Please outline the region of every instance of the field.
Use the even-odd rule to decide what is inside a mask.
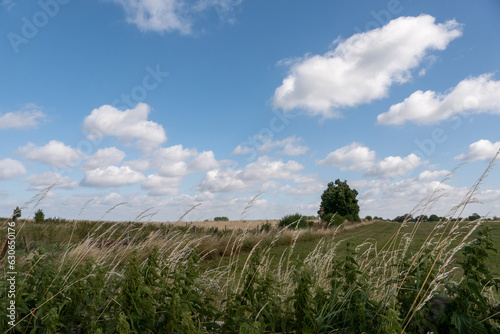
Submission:
[[[489,245],[500,249],[500,222],[444,220],[438,223],[370,221],[327,228],[317,226],[307,229],[281,229],[272,221],[171,223],[111,222],[48,220],[42,223],[21,219],[17,223],[15,326],[8,325],[7,297],[0,300],[0,327],[11,333],[239,333],[399,333],[446,332],[452,327],[458,333],[485,333],[498,331],[500,312],[494,277],[500,277],[500,254],[488,250]],[[0,286],[4,297],[9,290],[7,266],[4,266]],[[0,222],[0,236],[6,236],[9,219]],[[475,233],[487,226],[491,227],[490,236]]]

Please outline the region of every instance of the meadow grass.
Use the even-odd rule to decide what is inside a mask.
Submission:
[[[148,209],[132,221],[117,223],[102,221],[49,221],[41,224],[25,219],[18,221],[16,315],[15,326],[8,325],[7,298],[0,299],[0,327],[10,333],[158,333],[423,333],[499,333],[500,307],[498,300],[499,257],[490,250],[500,244],[499,222],[467,221],[460,218],[492,165],[492,163],[462,201],[437,223],[406,221],[402,223],[375,221],[329,228],[291,229],[274,227],[267,231],[245,228],[224,229],[197,225],[196,232],[192,224],[162,224],[140,221],[150,216]],[[4,266],[0,281],[0,292],[4,297],[8,291],[7,270]],[[421,212],[440,197],[437,192],[415,210]],[[30,201],[36,207],[43,199],[43,194]],[[7,219],[0,223],[0,232],[5,233]],[[29,241],[25,246],[22,235]]]

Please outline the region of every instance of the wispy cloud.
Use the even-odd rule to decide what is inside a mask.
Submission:
[[[183,34],[188,34],[192,33],[197,14],[213,9],[216,11],[220,19],[233,23],[234,19],[233,15],[234,9],[242,3],[242,0],[200,0],[194,3],[183,0],[110,0],[121,5],[125,11],[127,22],[136,25],[139,29],[143,31],[168,32],[177,31]]]
[[[43,120],[46,119],[46,115],[42,112],[40,107],[34,104],[26,104],[21,110],[14,112],[9,112],[4,114],[0,114],[0,129],[17,129],[34,128],[38,127]]]

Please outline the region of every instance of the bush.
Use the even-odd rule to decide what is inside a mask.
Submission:
[[[260,229],[261,232],[267,232],[271,231],[272,227],[272,224],[269,222],[267,222],[263,224],[262,225]]]
[[[36,223],[43,223],[45,219],[45,215],[43,211],[43,210],[40,209],[35,212],[34,219]]]
[[[216,217],[215,216],[214,221],[229,221],[229,218],[224,216],[220,216],[222,217]]]
[[[428,221],[432,222],[436,222],[440,221],[441,218],[438,216],[434,214],[433,214],[429,216]]]
[[[470,221],[474,221],[479,219],[482,217],[477,213],[473,213],[472,215],[468,217],[469,222]]]
[[[412,219],[412,215],[408,213],[409,214],[401,215],[403,216],[398,216],[393,219],[394,222],[397,222],[402,223],[406,221],[411,221]]]
[[[372,216],[369,216],[369,215],[365,217],[365,220],[372,221],[373,220]]]
[[[294,213],[296,214],[288,215],[284,216],[280,221],[278,226],[280,227],[299,228],[303,228],[312,227],[314,223],[309,221],[305,217],[298,213]]]
[[[330,214],[325,215],[323,221],[327,223],[327,226],[338,226],[342,224],[346,219],[346,217],[338,214],[328,213]]]
[[[12,219],[17,219],[21,217],[21,209],[18,207],[16,207],[13,212]]]

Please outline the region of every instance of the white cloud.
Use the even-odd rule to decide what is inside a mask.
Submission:
[[[216,169],[207,172],[204,178],[197,187],[197,190],[204,192],[230,192],[240,190],[246,187],[246,185],[244,181],[240,179],[238,175],[241,172],[229,169]]]
[[[194,159],[190,161],[187,167],[190,173],[191,172],[199,172],[206,171],[218,168],[221,164],[215,160],[214,153],[211,151],[205,151],[203,152],[198,154]]]
[[[422,164],[420,157],[414,154],[411,154],[403,158],[396,156],[391,156],[387,157],[380,161],[376,162],[373,166],[368,169],[364,175],[368,177],[389,178],[393,178],[401,176],[414,169],[418,167]]]
[[[135,25],[142,31],[168,32],[177,31],[183,34],[191,34],[193,23],[196,15],[214,8],[220,19],[232,23],[234,22],[233,14],[234,8],[241,4],[243,0],[199,0],[195,2],[191,2],[184,0],[111,0],[121,5],[125,11],[127,22]]]
[[[360,207],[363,215],[376,215],[391,219],[398,215],[412,212],[416,215],[425,214],[427,215],[432,214],[444,215],[462,201],[463,197],[467,192],[467,188],[463,187],[456,187],[436,181],[425,181],[412,178],[407,178],[394,182],[387,180],[358,180],[349,182],[350,186],[358,190],[359,194],[358,198]],[[436,201],[429,202],[429,198],[433,193]]]
[[[293,159],[285,163],[280,160],[271,160],[268,156],[263,156],[256,159],[258,160],[249,164],[241,171],[239,177],[246,182],[260,182],[272,179],[288,179],[292,178],[294,172],[301,171],[304,167]]]
[[[163,32],[178,31],[184,34],[190,33],[191,29],[191,24],[189,20],[186,16],[183,1],[177,0],[112,0],[122,6],[126,13],[126,19],[128,23],[135,24],[141,31],[150,31]]]
[[[144,171],[150,168],[151,164],[150,160],[130,160],[124,162],[123,165],[131,167],[133,170],[140,171]]]
[[[115,147],[108,148],[100,149],[98,151],[88,158],[86,162],[81,168],[88,169],[95,169],[99,167],[104,167],[112,165],[119,164],[125,157],[125,153]]]
[[[54,188],[71,189],[77,188],[78,182],[74,180],[69,177],[64,177],[57,173],[53,172],[44,172],[46,173],[35,175],[31,175],[23,180],[30,183],[28,190],[42,190],[47,188],[54,185]]]
[[[23,164],[19,161],[8,158],[0,160],[0,180],[5,180],[14,178],[26,174],[26,170]]]
[[[237,170],[229,169],[215,169],[207,172],[205,177],[198,186],[197,190],[201,191],[220,192],[227,192],[245,189],[251,191],[255,191],[255,189],[249,189],[253,186],[266,184],[267,181],[277,179],[291,180],[296,176],[295,172],[302,170],[304,167],[295,161],[291,160],[285,163],[280,160],[273,161],[266,156],[262,156],[256,161],[247,165],[242,169]]]
[[[461,160],[469,162],[479,160],[489,160],[493,159],[500,149],[500,142],[491,143],[491,141],[482,139],[478,141],[471,144],[467,153],[462,154],[455,157],[456,160]]]
[[[161,166],[158,170],[158,173],[163,176],[167,177],[184,176],[188,174],[188,170],[187,165],[184,161],[181,161],[177,162],[173,161],[171,162],[167,162]]]
[[[167,160],[168,161],[183,161],[187,159],[196,155],[197,153],[196,149],[189,149],[185,148],[181,145],[177,145],[166,148],[163,148],[157,151],[155,155],[159,159],[163,161]]]
[[[412,94],[402,102],[391,106],[388,112],[380,114],[377,118],[378,123],[383,124],[399,125],[411,121],[420,124],[430,124],[437,123],[458,114],[489,113],[496,114],[500,114],[500,81],[491,80],[492,74],[485,74],[478,77],[466,79],[462,81],[455,87],[445,94],[437,93],[433,91],[417,91]]]
[[[38,147],[31,143],[19,149],[20,153],[24,154],[25,158],[43,163],[51,166],[55,168],[67,169],[76,166],[78,163],[84,156],[82,152],[76,149],[70,147],[59,141],[53,140],[44,146]]]
[[[276,148],[283,148],[275,153],[282,155],[295,156],[303,155],[310,149],[306,146],[298,144],[302,141],[302,138],[294,136],[289,137],[282,140],[272,140],[263,136],[259,135],[255,135],[253,138],[253,142],[257,144],[251,147],[247,145],[243,146],[239,145],[233,150],[232,154],[247,154],[254,150],[258,153],[266,153],[271,151]]]
[[[354,142],[351,144],[340,148],[328,154],[326,158],[318,162],[318,165],[323,166],[333,166],[338,167],[342,170],[358,171],[369,168],[373,165],[376,159],[376,155],[375,151],[371,150],[367,147],[359,143]]]
[[[427,170],[420,173],[417,179],[419,181],[429,181],[440,180],[445,177],[449,175],[450,175],[450,171],[446,170],[432,171]]]
[[[398,156],[391,156],[387,157],[382,160],[377,160],[375,151],[370,150],[369,148],[359,143],[354,142],[351,144],[340,148],[328,154],[326,158],[316,163],[321,166],[333,166],[338,167],[342,170],[357,171],[365,170],[365,177],[392,178],[401,176],[413,169],[419,167],[422,163],[419,157],[415,154],[411,154],[406,157],[402,158]]]
[[[12,129],[33,128],[37,127],[41,121],[42,121],[47,117],[41,110],[41,108],[33,104],[27,104],[19,111],[0,114],[0,129]]]
[[[174,195],[178,193],[178,189],[182,182],[182,178],[178,177],[163,177],[156,174],[153,174],[148,176],[146,180],[143,182],[141,186],[143,189],[148,191],[148,195],[153,196],[163,196]]]
[[[297,195],[320,194],[326,187],[325,183],[318,178],[317,175],[295,175],[293,181],[298,185],[287,185],[279,190],[282,192],[291,195]]]
[[[230,23],[234,23],[233,13],[236,7],[238,7],[244,0],[199,0],[193,8],[196,11],[200,12],[208,10],[214,8],[218,15],[220,19],[226,20]]]
[[[143,181],[145,178],[143,174],[139,172],[132,170],[130,167],[126,166],[119,167],[115,166],[110,166],[106,167],[101,167],[93,170],[89,170],[85,171],[85,176],[81,183],[82,185],[92,187],[117,187],[134,184]]]
[[[339,43],[335,50],[319,55],[307,57],[291,66],[290,74],[283,80],[283,84],[275,90],[274,107],[286,110],[302,108],[312,115],[327,117],[335,116],[334,108],[351,107],[385,97],[393,83],[403,83],[411,79],[411,70],[418,67],[421,62],[431,50],[444,50],[449,42],[462,34],[460,26],[453,20],[435,25],[435,18],[427,14],[416,17],[401,17],[391,21],[383,27],[363,33],[358,33]]]
[[[186,161],[191,158],[197,155],[197,149],[189,149],[185,148],[181,145],[176,145],[166,148],[162,148],[156,151],[150,163],[150,167],[158,168],[158,173],[162,176],[167,177],[184,176],[188,174],[188,170]]]
[[[149,151],[158,147],[167,140],[165,132],[161,125],[152,121],[148,121],[148,116],[151,110],[147,104],[142,103],[138,103],[135,108],[121,111],[109,105],[104,105],[99,108],[93,110],[90,115],[86,117],[83,123],[83,130],[88,132],[88,139],[95,140],[103,136],[114,136],[126,144],[134,144],[140,151]]]

